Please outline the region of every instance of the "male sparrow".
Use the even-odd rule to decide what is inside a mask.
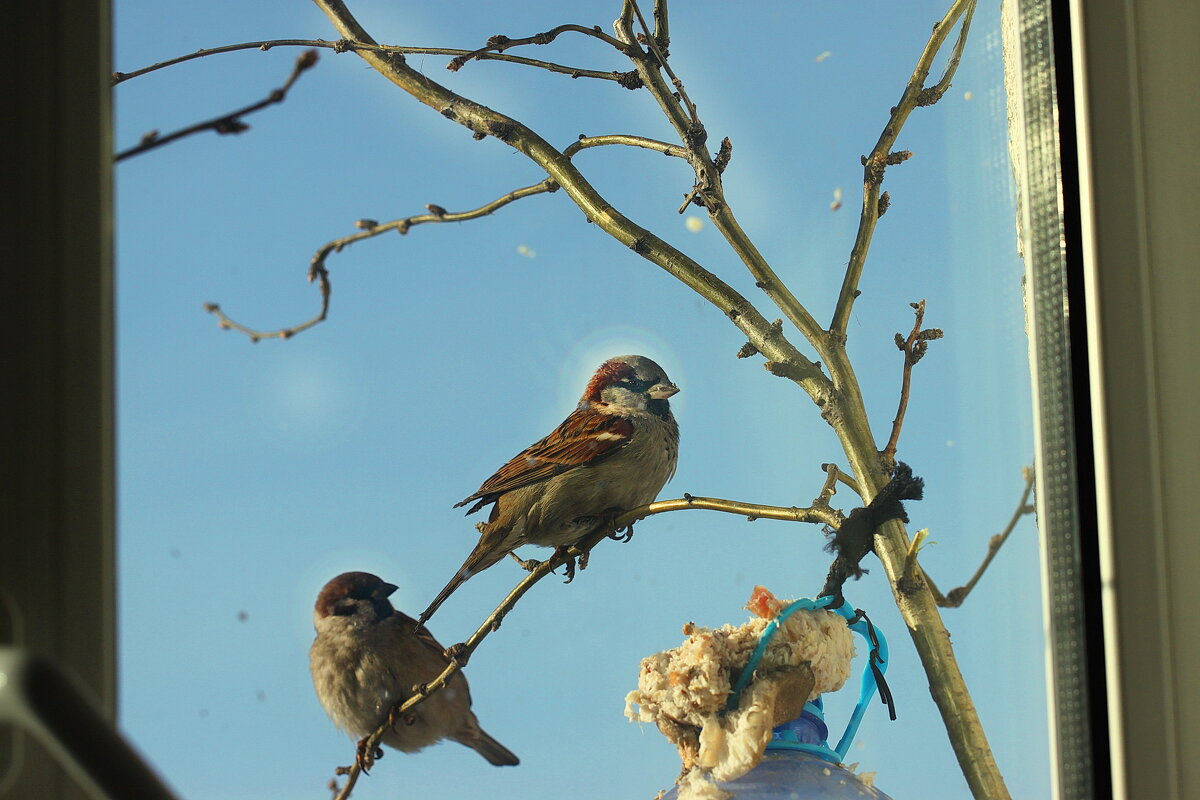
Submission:
[[[466,513],[471,514],[489,503],[494,504],[487,522],[476,525],[482,536],[457,573],[420,616],[417,624],[423,624],[462,583],[525,543],[564,548],[609,525],[618,514],[652,502],[676,469],[679,433],[667,399],[680,391],[658,364],[641,355],[616,356],[603,363],[590,380],[576,409],[549,435],[525,449],[498,470],[478,490],[454,507],[476,501]]]
[[[318,699],[336,725],[356,737],[366,737],[386,721],[393,706],[413,694],[414,687],[432,681],[449,663],[440,644],[425,630],[417,631],[414,619],[394,609],[387,598],[398,588],[367,572],[347,572],[330,580],[318,595],[313,619],[317,634],[310,651],[310,667]],[[414,752],[447,738],[476,750],[493,765],[518,765],[519,758],[481,729],[473,711],[466,678],[459,671],[441,688],[394,723],[381,742],[404,752]]]

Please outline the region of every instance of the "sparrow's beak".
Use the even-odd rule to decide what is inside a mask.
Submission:
[[[658,384],[650,388],[647,393],[651,399],[667,399],[679,392],[679,388],[673,383],[668,382]]]
[[[377,599],[380,599],[389,597],[398,589],[397,585],[383,582],[374,593]]]

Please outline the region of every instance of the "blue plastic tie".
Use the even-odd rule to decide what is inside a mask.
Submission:
[[[824,745],[815,745],[785,740],[774,740],[768,747],[779,749],[792,749],[808,751],[833,762],[843,762],[872,697],[877,689],[874,665],[881,675],[886,671],[888,660],[888,649],[885,635],[876,626],[873,630],[874,638],[873,644],[868,621],[846,602],[837,608],[830,608],[835,599],[832,595],[814,599],[803,598],[788,605],[763,629],[754,652],[739,677],[726,703],[726,712],[736,709],[742,692],[751,680],[771,639],[785,620],[794,612],[800,610],[828,609],[848,620],[848,627],[866,639],[871,646],[861,680],[859,700],[848,724],[836,748],[831,749]],[[823,721],[823,704],[818,696],[814,701],[806,704],[805,709]]]

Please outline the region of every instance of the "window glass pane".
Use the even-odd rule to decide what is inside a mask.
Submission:
[[[198,134],[123,161],[118,169],[121,718],[124,729],[187,798],[316,796],[355,750],[318,705],[307,670],[314,597],[325,581],[344,570],[368,570],[399,586],[391,601],[415,617],[476,544],[475,518],[451,509],[508,458],[555,427],[575,405],[591,372],[608,356],[637,352],[655,359],[682,390],[669,401],[682,431],[678,471],[659,497],[694,495],[786,507],[811,505],[830,463],[852,470],[838,438],[800,387],[763,369],[764,357],[734,358],[746,338],[720,310],[587,220],[565,191],[530,196],[473,221],[422,225],[356,243],[327,257],[333,290],[328,319],[284,341],[219,329],[205,302],[259,332],[298,326],[320,311],[318,288],[303,280],[311,258],[327,242],[356,233],[355,222],[471,210],[546,177],[538,166],[493,136],[482,141],[390,84],[354,54],[324,49],[282,102],[245,116],[240,135]],[[914,327],[912,303],[925,300],[924,327],[944,330],[915,369],[897,456],[925,480],[925,500],[908,503],[909,531],[930,530],[919,561],[943,592],[966,583],[1021,503],[1034,453],[1030,374],[999,8],[977,8],[959,67],[941,102],[913,110],[891,150],[913,153],[884,174],[890,205],[876,227],[845,334],[875,442],[887,443],[900,394],[903,358],[893,339]],[[481,724],[522,758],[518,769],[497,769],[452,742],[409,757],[391,752],[356,789],[355,797],[456,795],[646,797],[673,782],[679,757],[653,726],[632,726],[621,713],[643,657],[680,643],[680,625],[740,624],[756,583],[785,598],[817,595],[831,561],[819,526],[694,510],[646,518],[629,544],[603,542],[573,583],[539,582],[473,657],[467,671]],[[823,328],[830,324],[860,221],[863,165],[949,2],[908,2],[902,11],[842,3],[672,4],[670,62],[704,123],[713,155],[724,136],[734,147],[723,181],[729,207],[774,271]],[[1035,518],[1026,513],[961,608],[942,609],[961,669],[1012,796],[1049,796],[1050,770],[1041,566]],[[894,798],[969,795],[880,561],[868,555],[866,576],[844,592],[889,637],[896,722],[874,702],[847,757]],[[527,124],[558,149],[585,135],[625,133],[679,142],[649,92],[492,60],[445,71],[448,55],[408,54],[407,64],[465,96]],[[767,319],[782,318],[700,206],[676,213],[695,176],[685,160],[613,145],[580,151],[573,161],[614,208],[690,256],[755,304]],[[118,148],[253,104],[284,83],[301,48],[281,46],[199,57],[117,86]],[[116,68],[126,72],[200,49],[251,40],[338,38],[318,7],[286,2],[173,4],[118,0]],[[520,38],[568,22],[610,30],[621,4],[352,3],[352,11],[380,43],[474,49],[498,32]],[[444,645],[466,639],[523,574],[506,560],[466,582],[429,624]],[[631,68],[606,42],[569,31],[548,46],[515,48],[510,54],[604,72]],[[824,701],[835,739],[856,700],[856,679]],[[954,29],[934,62],[929,84],[937,83],[958,34]],[[790,320],[782,333],[809,358],[821,360]],[[831,502],[847,514],[861,502],[843,485]]]

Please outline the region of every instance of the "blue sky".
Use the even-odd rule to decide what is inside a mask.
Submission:
[[[527,198],[485,219],[386,235],[333,255],[331,319],[292,340],[257,343],[218,328],[200,306],[212,300],[241,322],[267,329],[298,323],[317,310],[317,292],[303,279],[311,253],[364,217],[385,221],[439,206],[468,210],[543,177],[532,163],[494,139],[481,142],[403,94],[353,56],[325,52],[284,103],[246,119],[253,128],[239,137],[197,136],[118,165],[120,723],[185,798],[326,797],[325,783],[354,747],[323,715],[306,672],[312,602],[323,581],[346,569],[370,570],[401,586],[392,600],[415,615],[474,546],[474,521],[451,509],[514,453],[550,430],[572,409],[590,372],[607,356],[637,351],[656,359],[683,390],[671,401],[683,432],[679,472],[661,496],[706,495],[781,505],[807,505],[821,485],[820,463],[846,459],[807,395],[735,354],[744,339],[714,307],[586,222],[564,193]],[[914,113],[896,145],[916,155],[886,174],[893,207],[879,225],[849,329],[849,346],[880,443],[894,415],[902,362],[891,336],[912,326],[909,301],[928,299],[927,323],[947,331],[917,368],[900,456],[927,480],[926,501],[909,506],[914,528],[932,529],[922,562],[944,589],[964,582],[1018,499],[1033,437],[996,8],[980,8],[956,83],[941,104]],[[829,561],[817,528],[689,511],[643,521],[631,544],[604,543],[575,583],[541,582],[474,656],[467,672],[482,725],[523,759],[520,768],[498,770],[453,742],[410,756],[391,753],[354,792],[362,799],[486,793],[493,797],[650,797],[676,776],[678,757],[656,730],[629,724],[621,714],[641,657],[679,643],[682,623],[739,623],[754,583],[797,598],[819,590]],[[857,224],[862,154],[872,147],[943,5],[767,1],[731,12],[726,2],[673,3],[671,57],[714,141],[729,135],[735,147],[725,189],[744,228],[816,318],[828,322]],[[1036,529],[1026,518],[964,608],[944,612],[959,659],[1014,797],[1049,795],[1042,612]],[[890,636],[897,722],[873,706],[850,753],[894,798],[968,795],[878,563],[846,593]],[[443,56],[408,61],[463,94],[523,121],[563,148],[580,134],[635,133],[669,140],[672,132],[647,93],[486,61],[449,74]],[[283,48],[203,58],[116,86],[117,147],[252,103],[283,81],[298,50]],[[117,1],[115,69],[126,71],[204,47],[257,39],[337,37],[315,5],[291,2],[175,4]],[[647,151],[600,147],[575,158],[607,200],[754,298],[753,282],[708,222],[694,233],[675,212],[692,179],[686,164]],[[515,4],[351,2],[361,22],[383,43],[475,48],[493,34],[528,35],[566,21],[608,28],[620,4],[559,1]],[[445,645],[466,638],[522,574],[507,561],[469,581],[430,624]],[[593,39],[566,37],[527,55],[600,70],[627,66]],[[835,730],[854,701],[854,689],[825,700]]]

